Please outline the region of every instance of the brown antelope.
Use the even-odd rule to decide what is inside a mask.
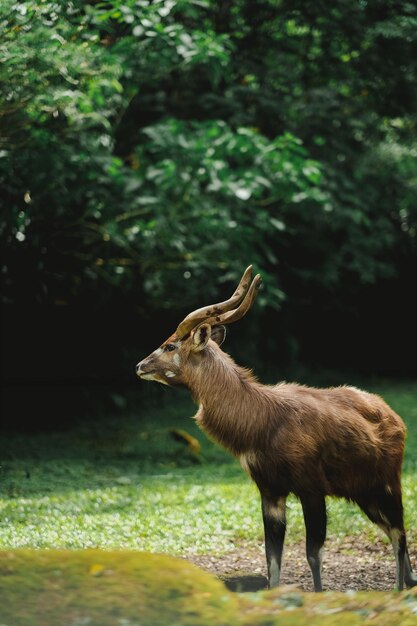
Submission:
[[[401,489],[401,469],[404,447],[405,427],[400,417],[378,396],[348,386],[320,389],[294,384],[262,385],[249,371],[238,366],[221,348],[226,333],[224,325],[239,320],[251,307],[261,282],[260,274],[253,278],[251,265],[245,272],[235,292],[229,300],[195,310],[181,322],[175,332],[156,350],[138,364],[136,370],[138,377],[170,385],[181,385],[188,388],[200,406],[195,418],[198,424],[207,434],[234,454],[259,488],[261,496],[269,587],[279,585],[286,521],[286,498],[291,492],[301,500],[306,530],[306,553],[316,591],[322,591],[321,575],[322,551],[326,533],[326,517],[325,496],[343,497],[357,503],[373,523],[378,524],[390,539],[395,553],[397,589],[417,585],[417,576],[413,575],[406,544]]]

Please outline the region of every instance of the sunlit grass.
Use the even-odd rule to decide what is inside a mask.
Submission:
[[[222,553],[234,548],[240,541],[257,542],[263,538],[258,491],[234,459],[208,440],[188,417],[194,410],[192,403],[181,395],[174,408],[156,407],[140,417],[112,418],[64,433],[8,437],[1,447],[0,549],[24,547],[88,548],[127,548],[180,555],[190,553]],[[411,543],[417,542],[416,514],[417,510],[417,384],[391,384],[374,387],[404,418],[409,428],[403,486],[406,517]],[[371,538],[381,533],[353,505],[337,500],[328,500],[329,535],[367,534]],[[288,541],[298,541],[304,534],[301,507],[294,497],[288,501]],[[202,448],[200,464],[184,446],[171,438],[169,432],[172,427],[185,429],[200,440]]]

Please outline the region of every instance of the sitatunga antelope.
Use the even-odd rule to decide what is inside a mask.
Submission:
[[[348,386],[319,389],[292,383],[262,384],[247,370],[239,366],[221,349],[226,333],[225,326],[242,318],[252,306],[261,282],[259,273],[254,279],[251,265],[244,273],[236,291],[227,301],[197,309],[188,315],[165,342],[136,366],[138,377],[172,386],[182,385],[188,388],[199,405],[195,418],[198,424],[208,435],[235,455],[259,488],[261,497],[269,587],[279,585],[286,521],[286,498],[291,493],[301,500],[306,530],[306,552],[316,592],[322,590],[321,571],[323,546],[326,534],[326,496],[342,497],[357,503],[371,521],[381,527],[391,540],[396,560],[396,588],[417,585],[417,578],[412,572],[404,528],[401,486],[401,470],[406,430],[403,421],[379,396]]]

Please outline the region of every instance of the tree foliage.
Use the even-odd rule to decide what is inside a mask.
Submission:
[[[317,2],[250,0],[112,0],[104,2],[3,1],[1,8],[0,182],[3,200],[0,235],[4,250],[3,291],[6,302],[72,302],[85,298],[108,300],[134,289],[148,308],[174,307],[198,301],[198,286],[204,283],[207,295],[218,293],[218,281],[234,281],[248,262],[254,262],[266,278],[263,302],[278,308],[286,297],[297,304],[315,289],[332,295],[335,307],[343,296],[339,286],[369,284],[396,275],[415,258],[417,170],[415,135],[417,90],[417,9],[413,3],[401,0]]]

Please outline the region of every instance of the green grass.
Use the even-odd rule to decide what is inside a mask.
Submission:
[[[263,538],[258,491],[235,460],[208,440],[190,418],[196,409],[188,396],[171,389],[154,408],[138,409],[137,415],[111,416],[99,422],[95,421],[65,432],[22,436],[10,435],[2,441],[0,451],[0,549],[23,547],[32,548],[121,548],[182,555],[192,553],[223,553],[242,541],[255,542]],[[411,545],[417,543],[417,384],[385,382],[367,388],[382,395],[405,420],[408,431],[403,483],[406,519]],[[367,533],[370,537],[381,534],[354,506],[341,501],[329,500],[329,535]],[[301,509],[296,499],[289,499],[287,542],[299,540],[304,534]],[[201,463],[182,445],[170,436],[170,428],[183,428],[201,441]]]

